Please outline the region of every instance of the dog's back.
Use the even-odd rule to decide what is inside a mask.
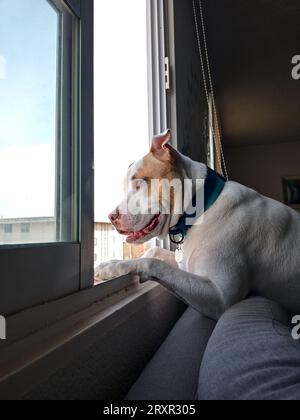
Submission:
[[[279,302],[293,313],[300,312],[300,215],[292,209],[278,202],[263,196],[252,190],[235,182],[228,182],[217,203],[205,215],[203,224],[194,227],[186,244],[188,263],[187,269],[197,274],[211,278],[217,278],[220,273],[232,278],[224,279],[227,287],[235,287],[235,276],[240,276],[243,282],[248,283],[251,292],[261,295]],[[192,253],[192,247],[198,246],[198,251]]]

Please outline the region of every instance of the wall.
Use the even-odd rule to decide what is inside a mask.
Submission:
[[[294,143],[285,143],[262,145],[257,145],[234,147],[226,147],[226,156],[229,168],[230,178],[252,188],[265,195],[283,202],[283,193],[282,176],[300,175],[300,142]]]

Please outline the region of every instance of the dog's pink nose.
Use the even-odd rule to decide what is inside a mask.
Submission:
[[[108,216],[110,220],[113,224],[117,221],[118,221],[118,220],[120,216],[119,208],[117,207],[113,212],[108,215],[110,216]]]

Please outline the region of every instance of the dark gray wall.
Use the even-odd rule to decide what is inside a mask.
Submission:
[[[300,0],[202,0],[204,13],[210,59],[218,109],[220,117],[230,178],[253,188],[262,193],[278,200],[282,200],[282,175],[299,175],[300,171],[299,159],[300,155],[300,80],[292,79],[292,57],[300,53],[299,41],[300,37]]]
[[[226,155],[228,164],[230,171],[231,179],[235,180],[258,191],[262,194],[279,201],[283,201],[283,189],[282,178],[285,176],[300,176],[300,142],[292,143],[266,144],[241,147],[232,147],[226,149]]]
[[[268,143],[291,142],[299,141],[300,137],[300,82],[292,79],[292,57],[300,53],[299,43],[300,35],[300,0],[202,0],[203,4],[212,71],[225,142],[230,146]]]

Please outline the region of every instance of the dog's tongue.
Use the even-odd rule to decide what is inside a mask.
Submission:
[[[140,231],[131,233],[128,237],[127,240],[129,243],[138,241],[144,238],[148,235],[158,226],[160,219],[160,215],[158,215],[154,217],[154,218],[150,223],[150,224]]]

